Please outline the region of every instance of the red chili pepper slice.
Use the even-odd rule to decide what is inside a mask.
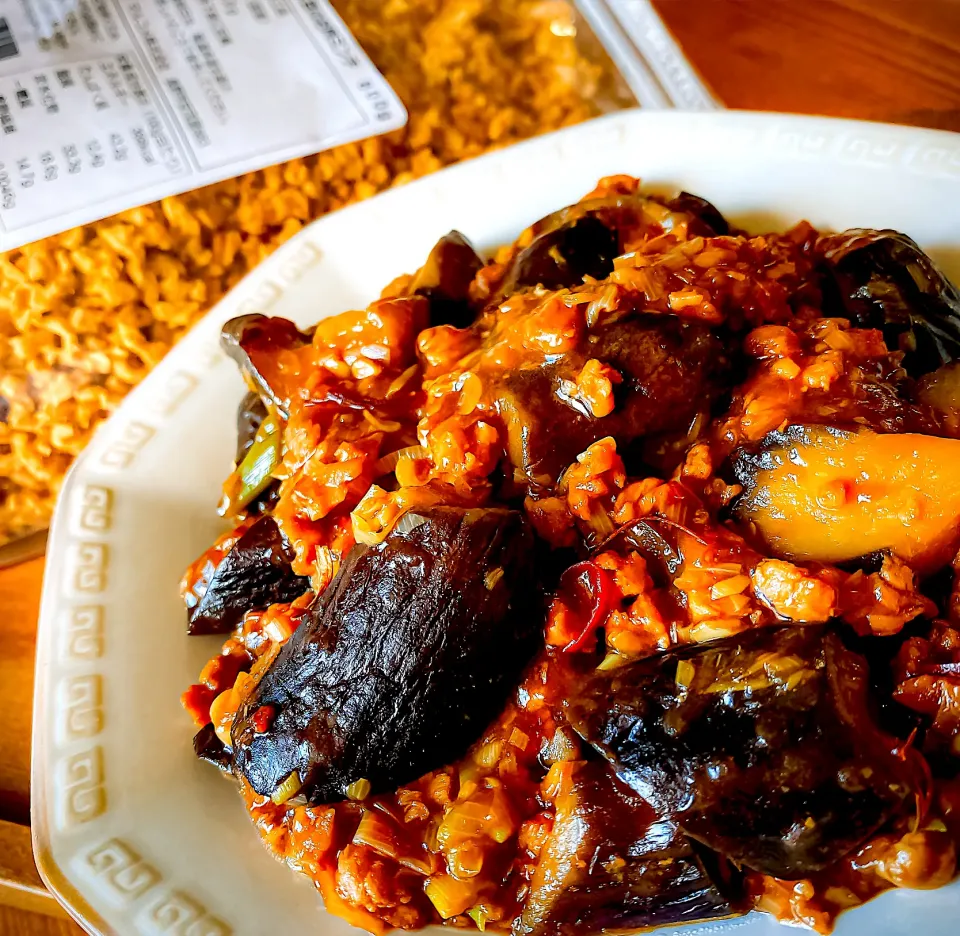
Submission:
[[[271,705],[267,704],[260,707],[253,712],[250,719],[255,731],[260,734],[265,733],[269,728],[276,713],[275,708]]]
[[[585,561],[573,565],[564,572],[560,581],[559,595],[564,604],[577,619],[584,622],[581,632],[563,648],[563,652],[576,652],[586,648],[590,639],[605,620],[611,605],[611,584],[607,572],[591,561]]]

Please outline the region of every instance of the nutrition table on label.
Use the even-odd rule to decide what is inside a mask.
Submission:
[[[74,224],[275,162],[399,127],[407,117],[398,99],[324,0],[0,0],[0,250],[64,227],[65,215]]]

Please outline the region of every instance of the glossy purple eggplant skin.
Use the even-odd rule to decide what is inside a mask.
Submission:
[[[216,767],[224,773],[229,775],[232,771],[232,758],[230,750],[226,748],[217,735],[212,723],[208,723],[195,734],[193,741],[194,750],[196,757]]]
[[[542,619],[534,579],[532,534],[522,513],[504,509],[461,509],[445,507],[410,516],[378,546],[357,546],[239,711],[232,730],[235,768],[258,794],[271,795],[294,770],[300,774],[303,794],[315,804],[343,800],[348,785],[365,778],[375,792],[391,790],[445,764],[456,762],[499,713],[541,639]],[[250,718],[262,706],[272,707],[268,729],[258,733]]]
[[[291,566],[293,551],[272,517],[264,516],[250,527],[213,571],[202,594],[188,597],[188,635],[227,634],[235,629],[247,611],[261,611],[275,603],[289,602],[303,595],[311,587],[309,578],[296,575]]]
[[[587,276],[602,280],[613,271],[615,258],[623,251],[625,232],[635,225],[645,203],[653,202],[689,216],[690,230],[699,236],[713,236],[729,233],[730,227],[718,210],[706,200],[684,191],[669,200],[649,195],[613,195],[585,200],[552,213],[532,225],[533,240],[513,260],[501,286],[500,295],[505,296],[525,288],[540,286],[553,290],[580,285]]]
[[[708,409],[726,387],[730,359],[720,338],[702,323],[683,320],[675,316],[639,314],[594,328],[581,348],[566,355],[561,363],[508,372],[496,403],[505,425],[511,461],[531,480],[541,483],[551,482],[592,443],[608,435],[617,441],[619,451],[639,438],[672,431],[686,431],[695,415]],[[591,358],[611,365],[624,379],[615,389],[616,409],[599,420],[581,405],[562,396],[563,381],[582,367]]]
[[[264,373],[259,362],[269,361],[280,352],[287,350],[295,350],[310,343],[310,335],[302,333],[293,322],[284,318],[254,313],[236,317],[227,321],[221,329],[220,344],[227,355],[237,364],[249,388],[256,391],[265,403],[274,407],[286,418],[289,401],[282,397],[277,386],[271,386],[269,375]]]
[[[469,288],[477,274],[484,265],[484,261],[467,238],[459,232],[454,230],[443,236],[432,249],[424,265],[415,276],[412,284],[415,294],[427,297],[430,305],[430,326],[449,325],[459,328],[467,327],[475,320],[477,310],[470,301]]]
[[[618,775],[662,815],[675,817],[684,833],[737,864],[784,879],[797,879],[828,866],[857,847],[899,810],[913,790],[903,762],[892,753],[895,741],[877,729],[868,703],[869,671],[865,659],[845,648],[839,637],[824,627],[763,628],[696,648],[672,652],[590,678],[571,706],[570,719],[577,731],[612,763]]]
[[[522,912],[513,925],[513,936],[579,936],[613,930],[622,931],[691,923],[737,915],[743,908],[741,882],[731,868],[717,861],[711,873],[672,818],[660,816],[601,761],[577,763],[569,790],[557,798],[555,823],[543,850]]]
[[[721,213],[712,203],[701,197],[681,190],[675,197],[664,203],[670,210],[678,212],[685,212],[693,217],[690,222],[690,229],[693,234],[704,237],[725,236],[731,233],[731,226]]]
[[[827,309],[836,308],[834,314],[850,319],[855,327],[880,329],[890,350],[904,352],[902,366],[910,376],[916,378],[960,359],[960,291],[944,274],[929,256],[907,235],[891,230],[852,229],[838,234],[823,236],[816,246],[825,259],[824,301]]]
[[[508,295],[524,287],[542,286],[551,290],[578,285],[588,276],[601,280],[613,272],[613,260],[620,252],[619,236],[617,231],[607,226],[599,218],[587,215],[572,220],[558,227],[541,234],[515,258],[504,291]]]

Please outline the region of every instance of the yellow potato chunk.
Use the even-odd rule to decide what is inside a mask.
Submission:
[[[841,431],[823,426],[793,426],[769,435],[758,453],[739,452],[734,461],[735,472],[745,491],[735,509],[740,520],[752,524],[773,556],[798,561],[842,562],[883,550],[891,551],[921,571],[930,571],[950,560],[960,541],[960,441],[917,434],[884,434]]]

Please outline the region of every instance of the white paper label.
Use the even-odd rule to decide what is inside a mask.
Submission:
[[[402,127],[407,117],[402,104],[325,0],[0,0],[0,251],[130,207],[289,159]]]

